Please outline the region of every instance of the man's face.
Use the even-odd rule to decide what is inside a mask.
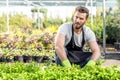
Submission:
[[[82,28],[85,23],[87,19],[86,18],[87,14],[85,13],[81,13],[77,11],[76,11],[73,18],[73,24],[75,28],[75,29],[79,29]]]

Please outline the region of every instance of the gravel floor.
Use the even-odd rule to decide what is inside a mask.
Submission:
[[[120,60],[107,59],[106,59],[104,63],[103,62],[102,66],[110,66],[115,65],[120,66]]]

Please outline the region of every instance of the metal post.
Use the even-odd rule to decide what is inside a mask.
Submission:
[[[27,2],[27,4],[32,5],[37,8],[37,25],[39,30],[41,27],[41,22],[40,17],[41,19],[40,15],[40,11],[39,7],[40,7],[43,5],[45,5],[41,3],[41,0],[40,1],[40,3],[41,6],[40,6],[34,3],[30,2],[28,1],[30,0],[23,0]]]
[[[7,14],[7,22],[6,20],[7,26],[7,33],[8,35],[10,31],[9,28],[9,4],[8,0],[6,0],[7,11],[6,16]]]
[[[103,0],[103,50],[105,54],[106,52],[106,30],[105,17],[105,0]]]
[[[92,15],[93,10],[92,12],[93,6],[93,0],[91,0],[91,28],[93,25],[93,13]]]
[[[39,13],[39,8],[37,6],[37,12],[38,16],[37,14],[38,22],[37,21],[38,26],[39,31],[40,29],[40,19],[39,15],[40,11]]]

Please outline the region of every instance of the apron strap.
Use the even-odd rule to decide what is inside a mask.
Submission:
[[[75,45],[74,38],[74,34],[73,23],[72,26],[72,47],[73,49]],[[83,27],[82,29],[82,44],[81,42],[82,46],[81,45],[82,49],[85,43],[84,32]]]

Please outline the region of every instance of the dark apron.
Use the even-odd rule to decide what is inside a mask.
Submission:
[[[74,40],[74,36],[73,25],[72,27],[72,36],[70,41],[65,47],[66,52],[67,56],[67,57],[69,60],[71,64],[76,64],[81,66],[79,67],[81,67],[85,66],[88,61],[89,61],[92,54],[91,52],[83,52],[82,48],[83,48],[83,47],[85,43],[84,34],[83,28],[82,31],[82,47],[77,46],[75,44]],[[58,56],[57,55],[56,53],[55,57],[55,61],[57,65],[62,65],[62,64]]]

